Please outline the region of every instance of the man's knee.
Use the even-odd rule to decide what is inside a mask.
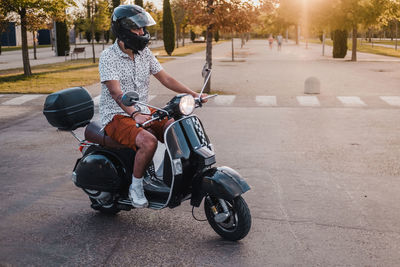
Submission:
[[[154,135],[149,132],[145,130],[141,130],[143,131],[140,131],[136,138],[136,145],[138,148],[139,149],[143,149],[149,151],[155,151],[157,147],[157,139]]]

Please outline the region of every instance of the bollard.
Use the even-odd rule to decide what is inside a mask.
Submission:
[[[318,78],[314,77],[310,77],[305,80],[304,93],[307,94],[319,94],[320,92],[320,82]]]

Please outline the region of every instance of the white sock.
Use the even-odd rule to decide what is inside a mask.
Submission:
[[[143,183],[143,177],[139,178],[137,178],[133,176],[132,177],[132,186],[141,186]]]

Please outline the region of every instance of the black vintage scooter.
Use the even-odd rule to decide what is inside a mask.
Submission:
[[[212,167],[216,162],[213,147],[198,117],[191,114],[195,108],[203,105],[201,99],[195,99],[189,95],[181,94],[172,98],[163,109],[159,109],[152,115],[152,119],[136,127],[143,127],[152,121],[173,118],[174,122],[167,128],[164,134],[165,145],[160,143],[152,163],[147,169],[144,179],[144,190],[149,203],[149,208],[157,210],[167,207],[172,208],[179,206],[182,201],[190,199],[190,203],[193,207],[199,207],[204,197],[204,209],[208,221],[217,234],[226,239],[234,241],[244,238],[249,232],[251,225],[251,215],[248,207],[241,195],[251,189],[238,172],[228,167]],[[131,181],[133,164],[135,152],[129,148],[125,147],[108,137],[96,122],[90,122],[94,113],[93,101],[87,91],[80,87],[63,90],[49,95],[46,99],[43,112],[49,123],[60,130],[69,131],[79,140],[82,157],[78,159],[73,170],[72,179],[76,186],[80,187],[89,197],[93,209],[109,214],[115,214],[122,210],[131,210],[133,207],[128,197],[128,192]],[[123,96],[123,104],[129,106],[137,104],[151,106],[144,103],[139,103],[137,93],[128,93]],[[79,127],[86,126],[85,133],[85,140],[80,140],[73,131]]]

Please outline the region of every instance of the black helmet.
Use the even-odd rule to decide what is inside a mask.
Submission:
[[[150,39],[150,35],[147,31],[145,27],[155,25],[156,23],[149,13],[145,11],[142,7],[135,5],[121,5],[114,9],[112,16],[112,23],[111,28],[114,35],[125,44],[125,48],[130,49],[136,54],[140,51],[144,49],[147,45]],[[140,36],[130,31],[132,29],[138,29],[143,27],[144,35]]]

